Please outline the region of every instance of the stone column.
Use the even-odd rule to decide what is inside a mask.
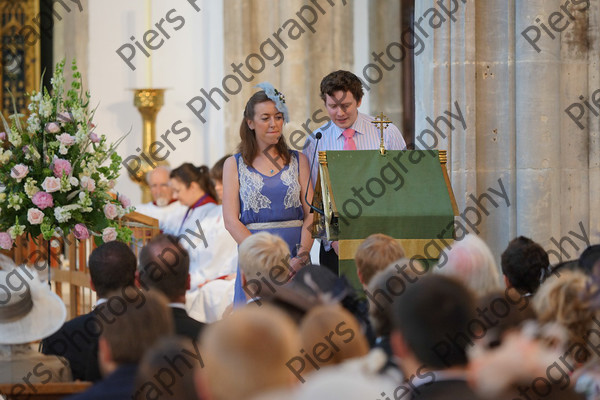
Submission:
[[[403,101],[402,97],[403,83],[402,67],[401,63],[396,63],[388,59],[385,63],[387,67],[381,66],[383,77],[379,83],[370,85],[370,100],[371,114],[376,115],[382,112],[402,130],[403,112]],[[378,53],[385,52],[389,43],[398,41],[401,34],[401,1],[374,0],[369,2],[369,44],[370,50],[368,59],[373,60],[372,52]]]
[[[231,63],[244,63],[249,54],[254,53],[260,54],[261,44],[270,39],[283,53],[282,62],[276,66],[277,58],[271,61],[265,60],[266,66],[264,71],[256,74],[251,82],[243,83],[243,88],[240,93],[232,97],[225,107],[226,149],[232,152],[239,141],[239,127],[244,107],[248,99],[256,90],[253,86],[264,81],[268,81],[285,94],[291,121],[285,128],[286,136],[296,130],[306,131],[302,124],[312,130],[321,125],[312,121],[312,114],[323,106],[319,96],[319,83],[324,76],[335,69],[347,69],[351,68],[353,58],[352,37],[353,26],[351,1],[344,5],[342,0],[335,0],[333,6],[327,1],[308,2],[300,0],[291,0],[283,2],[275,0],[253,0],[241,2],[237,0],[225,0],[224,7],[225,43],[224,62],[225,70],[224,75],[232,71]],[[274,36],[286,21],[294,19],[304,31],[298,39],[290,39],[288,33],[293,25],[290,21],[278,35],[286,43],[286,49]],[[310,7],[317,14],[317,20],[313,25],[314,33],[299,19],[298,12],[307,18],[312,18],[311,10],[302,7]],[[270,47],[266,47],[269,54],[273,54]],[[318,4],[324,12],[320,11],[314,3]],[[300,30],[294,29],[295,35]]]
[[[446,21],[440,28],[432,30],[424,52],[416,58],[416,134],[430,127],[426,117],[435,119],[458,103],[465,116],[466,130],[456,123],[454,130],[445,125],[442,130],[447,137],[438,141],[438,148],[449,150],[449,167],[453,188],[461,211],[470,206],[479,208],[483,220],[475,228],[489,244],[497,259],[509,240],[518,235],[528,236],[549,250],[558,250],[557,243],[564,237],[569,237],[578,249],[565,241],[563,259],[576,258],[585,247],[585,242],[574,237],[570,232],[581,234],[580,223],[592,242],[600,240],[598,212],[594,207],[600,195],[599,173],[598,118],[588,110],[581,130],[563,110],[582,96],[587,100],[598,86],[598,2],[591,2],[592,8],[578,12],[570,3],[567,8],[573,19],[561,7],[565,2],[556,0],[513,0],[502,2],[491,0],[444,0],[447,9],[459,4],[455,22]],[[548,15],[560,11],[570,22],[567,28],[552,39],[535,21],[537,17],[548,26]],[[482,199],[483,208],[476,205],[471,195],[477,198],[491,189],[499,190],[499,179],[509,193],[510,207],[497,196],[492,195],[497,207],[487,199]],[[539,52],[520,33],[533,24],[540,29]],[[415,15],[417,19],[432,7],[440,8],[436,1],[417,1]]]

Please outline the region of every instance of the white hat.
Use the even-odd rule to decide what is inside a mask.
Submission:
[[[0,344],[21,344],[36,341],[49,336],[58,330],[66,320],[66,307],[60,298],[50,290],[47,284],[40,281],[35,270],[22,266],[16,268],[14,265],[8,269],[0,269]],[[4,257],[0,261],[1,268],[7,266]]]

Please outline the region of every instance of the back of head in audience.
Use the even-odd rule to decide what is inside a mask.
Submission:
[[[568,347],[577,344],[587,349],[587,351],[577,351],[576,362],[584,362],[594,353],[589,350],[587,340],[594,323],[594,318],[598,319],[598,312],[590,297],[591,292],[598,289],[591,282],[588,276],[580,271],[563,270],[559,276],[550,276],[539,288],[533,299],[533,305],[540,323],[547,323],[554,322],[565,328],[568,336]]]
[[[501,263],[502,273],[504,274],[507,287],[513,287],[521,293],[525,293],[534,294],[539,287],[541,279],[546,273],[549,267],[549,259],[545,250],[538,244],[530,239],[523,236],[519,236],[511,241],[508,246],[501,255]]]
[[[181,246],[176,237],[171,235],[161,234],[152,239],[142,250],[140,254],[139,277],[140,284],[146,289],[156,289],[163,293],[168,298],[170,302],[185,302],[185,294],[190,286],[189,265],[190,261],[188,252]]]
[[[355,261],[359,278],[364,286],[368,285],[374,275],[394,261],[404,257],[404,250],[400,244],[393,238],[384,234],[372,234],[363,241],[358,248],[355,255]]]
[[[377,273],[371,280],[365,292],[370,302],[369,311],[375,332],[378,337],[387,337],[391,333],[392,327],[392,323],[391,319],[393,304],[397,301],[402,301],[402,296],[408,286],[410,286],[427,273],[427,269],[416,259],[401,258],[387,266],[384,270]]]
[[[497,266],[493,256],[487,244],[481,239],[474,234],[468,234],[461,240],[453,243],[440,254],[440,261],[437,266],[433,268],[433,273],[455,277],[464,283],[480,297],[490,292],[501,288],[500,283],[500,278]]]
[[[409,368],[403,372],[409,376],[424,364],[429,368],[435,370],[442,370],[453,367],[465,367],[468,362],[466,351],[468,345],[472,345],[469,322],[475,318],[475,298],[471,291],[460,282],[452,278],[438,275],[426,275],[413,284],[407,287],[400,301],[394,302],[393,317],[393,330],[391,339],[393,351],[402,361],[403,368]]]
[[[587,248],[580,256],[578,260],[578,264],[583,271],[588,275],[593,273],[594,265],[600,261],[600,244],[592,245]]]
[[[196,371],[204,366],[198,351],[197,344],[179,337],[169,336],[161,339],[150,349],[146,352],[141,361],[136,375],[134,400],[154,398],[169,400],[196,400],[197,396],[194,381]],[[165,371],[171,373],[171,381],[166,381]]]
[[[306,265],[292,277],[290,285],[312,294],[323,302],[329,302],[331,298],[336,300],[358,320],[370,344],[374,344],[375,336],[368,315],[368,302],[360,297],[356,290],[350,285],[345,277],[339,277],[327,268],[317,265]]]
[[[270,294],[279,287],[286,283],[290,272],[287,266],[289,262],[290,254],[289,249],[285,241],[278,236],[265,232],[259,232],[248,237],[243,241],[239,247],[239,265],[242,276],[242,285],[248,299],[257,298]]]
[[[92,251],[88,262],[92,284],[99,298],[106,298],[108,293],[134,284],[137,261],[135,255],[127,245],[119,241],[111,241],[102,244]]]
[[[291,386],[296,382],[293,374],[285,363],[298,354],[300,347],[300,339],[295,323],[281,311],[268,305],[257,307],[243,307],[224,319],[209,326],[201,338],[201,351],[205,366],[200,372],[201,387],[206,387],[212,400],[232,400],[249,399],[266,392]]]
[[[325,366],[338,364],[348,359],[364,356],[369,352],[369,346],[360,326],[352,314],[337,304],[317,306],[310,310],[300,324],[300,331],[302,343],[302,349],[316,360],[318,368],[307,362],[302,374],[319,369]]]
[[[115,370],[119,365],[139,363],[146,350],[148,349],[160,338],[174,333],[173,317],[168,305],[167,299],[161,294],[157,292],[144,292],[134,287],[129,287],[117,292],[110,293],[106,308],[111,312],[106,319],[102,319],[102,331],[99,341],[99,359],[101,370],[105,376]]]

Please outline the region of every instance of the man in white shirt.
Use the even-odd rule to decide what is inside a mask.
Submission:
[[[166,166],[158,166],[146,174],[146,179],[150,189],[153,201],[136,206],[136,211],[154,218],[158,220],[160,229],[164,231],[165,226],[174,215],[178,215],[185,212],[187,208],[178,201],[174,199],[171,187],[169,181],[170,168]],[[174,221],[181,221],[182,218],[173,218]]]
[[[318,172],[318,165],[314,165],[314,158],[316,142],[315,135],[319,130],[322,134],[322,138],[318,143],[317,151],[338,150],[379,150],[381,134],[376,125],[372,124],[373,118],[358,111],[364,93],[360,79],[349,71],[339,70],[329,74],[321,81],[320,90],[320,96],[323,100],[328,114],[331,120],[315,130],[307,139],[303,151],[312,167],[311,181],[314,188]],[[327,267],[337,274],[338,270],[337,242],[329,243],[322,240],[320,252],[320,264]],[[406,150],[406,144],[398,128],[390,123],[384,130],[384,145],[387,150]]]

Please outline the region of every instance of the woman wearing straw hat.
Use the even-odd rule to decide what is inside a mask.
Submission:
[[[40,340],[52,334],[61,327],[66,317],[66,309],[61,299],[55,294],[50,291],[49,287],[38,279],[36,271],[23,266],[17,268],[8,257],[0,255],[0,383],[36,383],[63,382],[72,380],[70,369],[67,360],[61,357],[41,354],[33,348],[32,343]]]

